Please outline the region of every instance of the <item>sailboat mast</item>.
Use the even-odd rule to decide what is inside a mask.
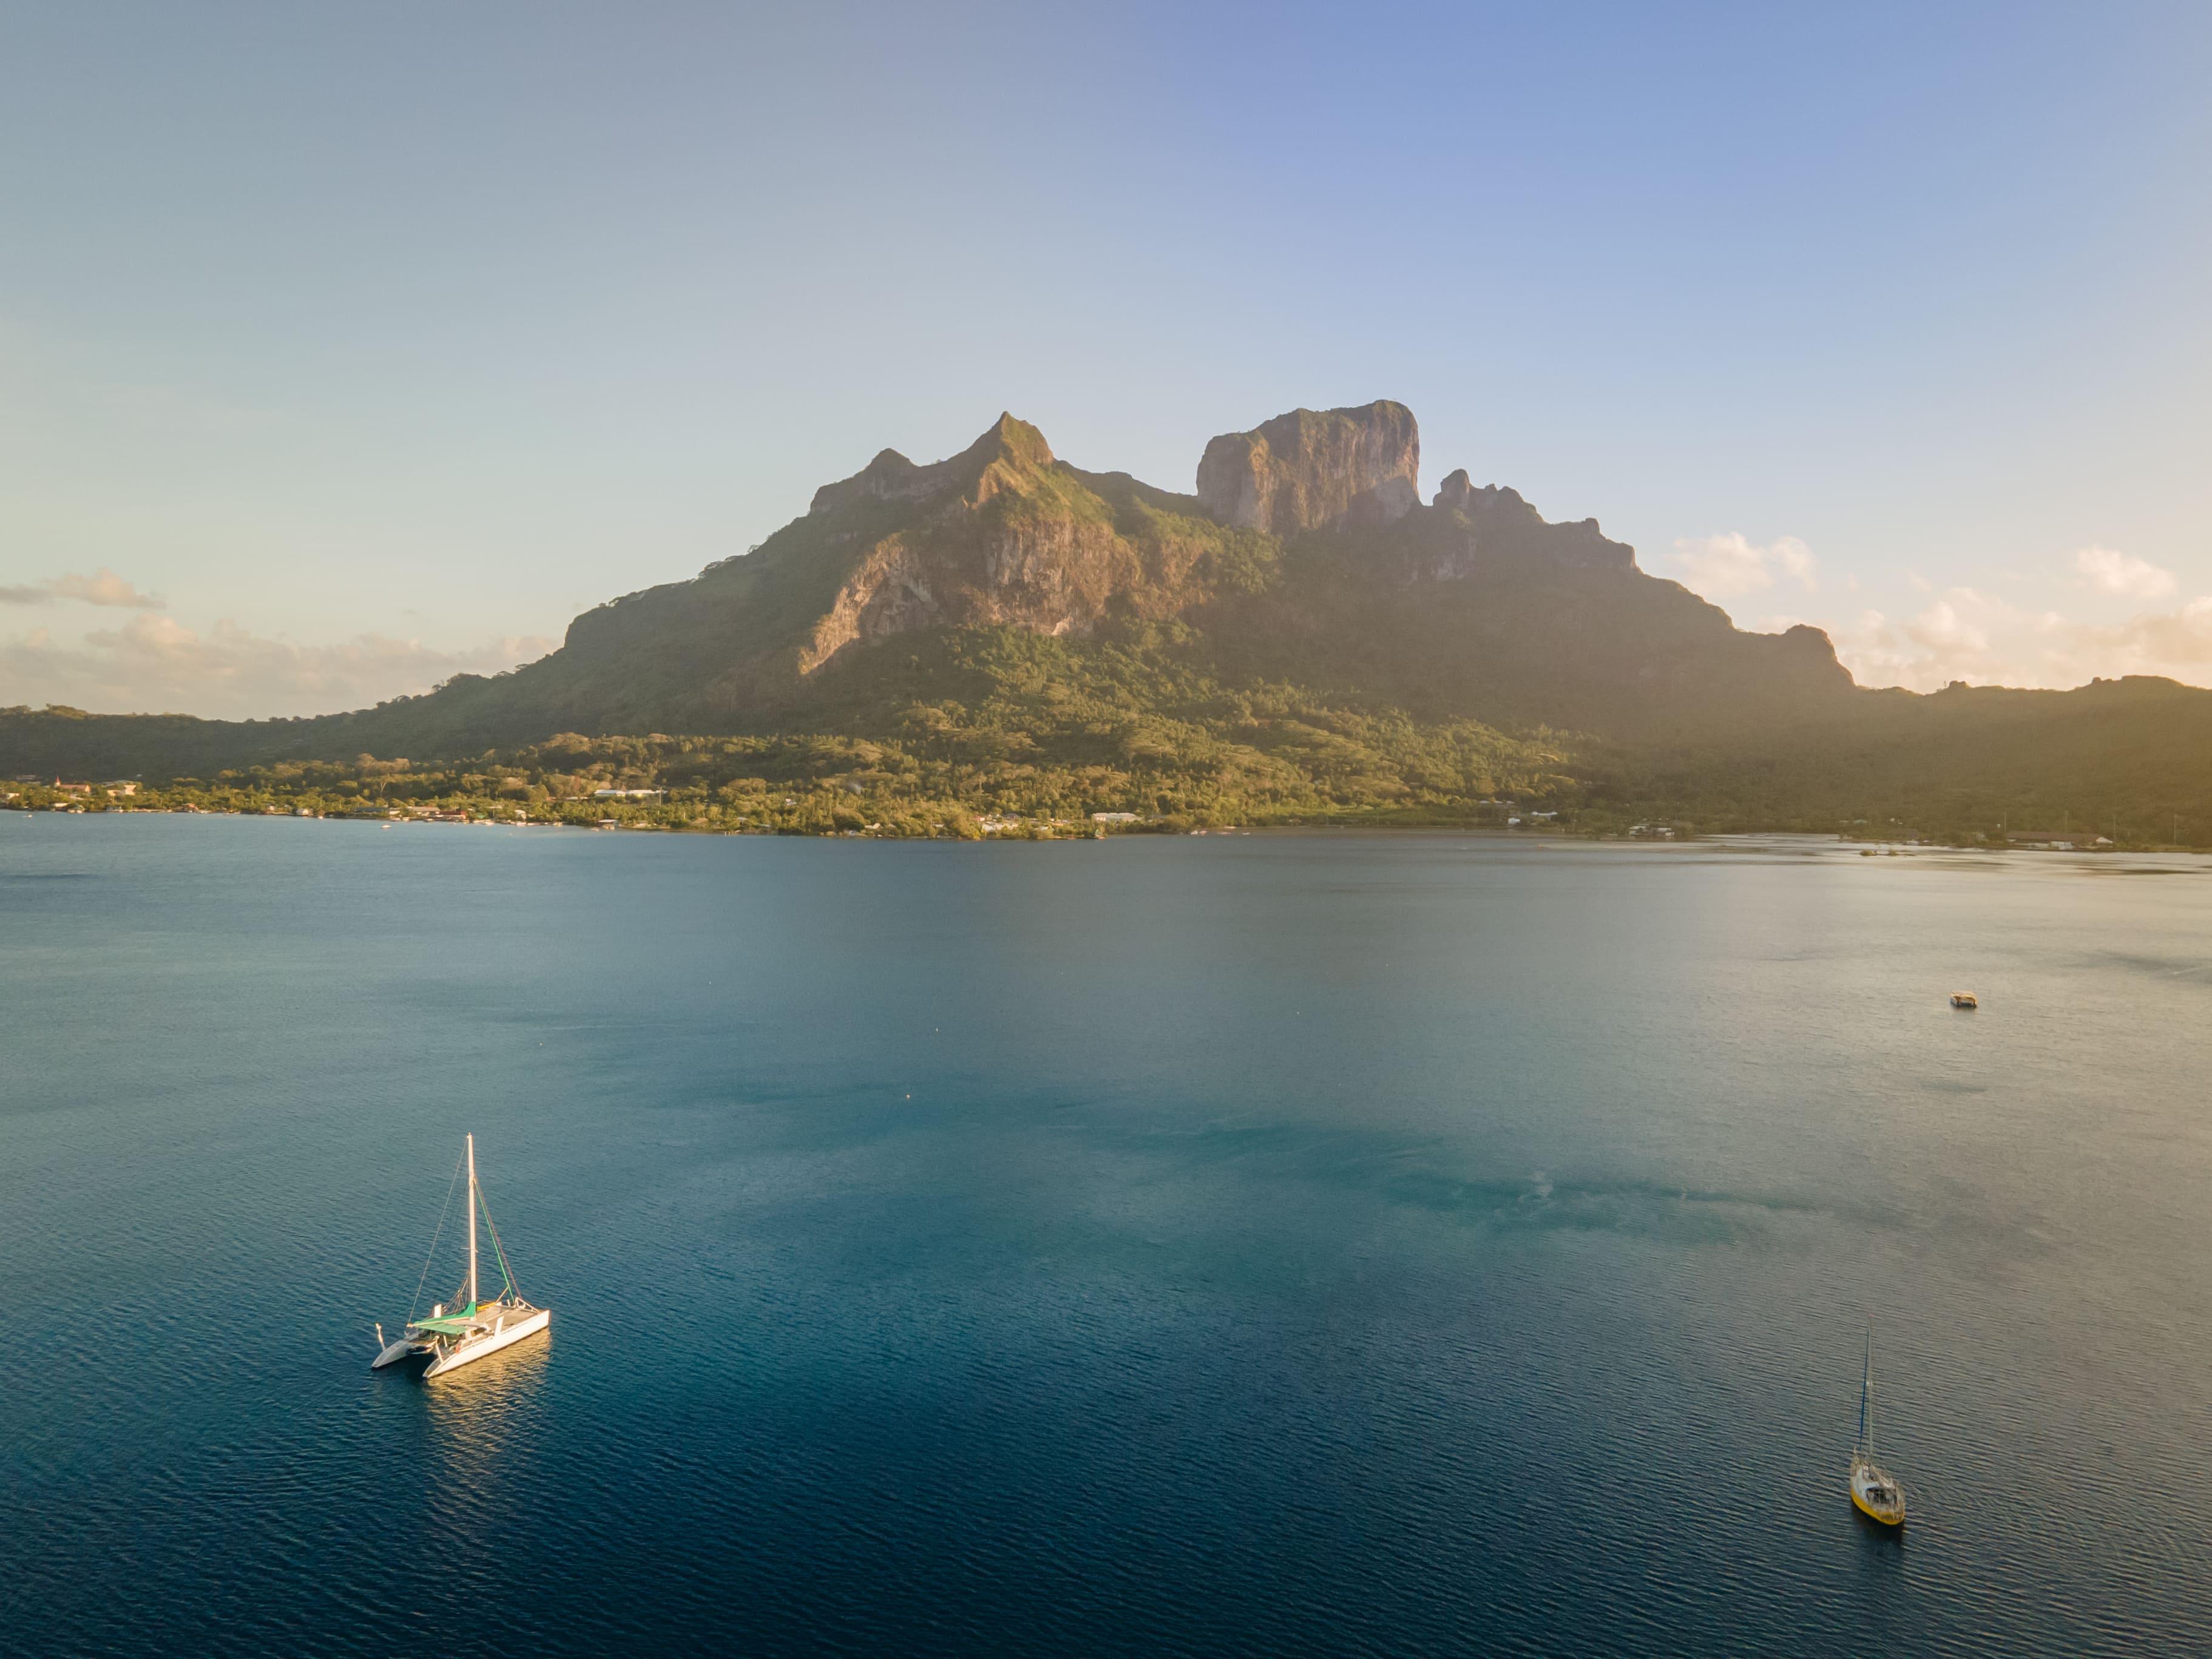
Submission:
[[[1867,1332],[1867,1455],[1874,1455],[1874,1332]]]
[[[477,1179],[474,1158],[473,1137],[472,1133],[466,1135],[468,1188],[469,1304],[472,1310],[478,1302],[478,1274],[477,1221]]]
[[[1869,1331],[1867,1343],[1865,1365],[1863,1384],[1862,1421],[1861,1430],[1868,1456],[1871,1459],[1874,1452],[1873,1439],[1873,1416],[1871,1373],[1871,1335]]]

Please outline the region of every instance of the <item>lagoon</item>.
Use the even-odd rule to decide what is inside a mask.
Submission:
[[[25,1652],[372,1654],[422,1641],[445,1650],[1182,1654],[2203,1652],[2212,1649],[2203,1429],[2212,1405],[2212,1149],[2201,1086],[2212,1024],[2212,869],[2204,860],[1934,853],[1867,860],[1831,842],[1778,841],[1645,848],[1444,836],[1268,835],[988,845],[613,835],[268,819],[0,814],[0,1599]],[[465,1130],[525,1292],[556,1310],[552,1334],[433,1385],[367,1365],[414,1289]],[[1901,1539],[1859,1522],[1844,1489],[1867,1328],[1876,1336],[1883,1450],[1913,1505]]]

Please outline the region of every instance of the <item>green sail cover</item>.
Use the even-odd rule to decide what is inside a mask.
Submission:
[[[465,1334],[472,1318],[477,1313],[478,1304],[471,1304],[469,1308],[452,1316],[412,1322],[414,1329],[453,1335]]]

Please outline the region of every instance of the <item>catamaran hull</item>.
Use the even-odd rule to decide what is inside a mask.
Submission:
[[[545,1329],[550,1326],[550,1310],[540,1310],[505,1325],[502,1328],[472,1338],[453,1347],[424,1372],[425,1380],[446,1375]]]
[[[381,1351],[372,1364],[372,1369],[380,1369],[400,1362],[411,1357],[432,1352],[425,1346],[404,1338],[392,1341]]]

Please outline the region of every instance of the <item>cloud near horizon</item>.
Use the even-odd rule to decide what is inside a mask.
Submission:
[[[1773,587],[1778,575],[1793,580],[1807,592],[1817,591],[1817,562],[1808,546],[1798,538],[1784,536],[1763,547],[1751,543],[1740,532],[1707,537],[1677,538],[1671,560],[1680,569],[1683,583],[1704,597],[1715,600],[1741,597]]]
[[[459,672],[497,673],[549,653],[558,642],[538,636],[513,636],[459,652],[444,652],[374,633],[331,645],[307,646],[259,636],[224,620],[202,634],[167,616],[140,614],[117,629],[90,632],[78,646],[59,641],[44,627],[13,639],[0,637],[0,705],[58,703],[100,713],[185,712],[210,718],[240,719],[335,713],[426,691]]]
[[[67,600],[95,605],[151,610],[165,609],[165,600],[142,592],[104,565],[89,576],[70,573],[40,582],[0,586],[0,604],[34,605]]]
[[[2074,556],[2075,568],[2100,592],[2112,595],[2146,599],[2163,597],[2177,592],[2178,583],[2174,574],[2116,550],[2093,545],[2078,550]]]
[[[2154,674],[2201,686],[2212,679],[2212,596],[2197,597],[2172,611],[2142,612],[2115,624],[2097,624],[2072,621],[2054,611],[2030,611],[1970,587],[1947,588],[1910,619],[1894,619],[1871,609],[1832,633],[1840,659],[1863,684],[1935,690],[1955,679],[1974,684],[2066,689],[2100,678]]]
[[[1805,623],[1827,632],[1840,659],[1862,685],[1932,691],[1954,682],[2069,690],[2094,679],[2151,674],[2197,685],[2212,684],[2212,595],[2191,599],[2172,611],[2144,611],[2116,623],[2082,623],[2051,610],[2030,611],[1970,586],[1943,588],[1915,575],[1909,580],[1929,601],[1908,617],[1869,608],[1846,619],[1815,615],[1769,615],[1738,624],[1757,632],[1778,632]],[[1803,541],[1784,536],[1763,548],[1732,533],[1676,540],[1672,558],[1685,585],[1716,604],[1772,590],[1783,578],[1794,579],[1808,593],[1817,591],[1814,559]],[[2174,573],[2113,549],[2093,544],[2071,555],[2072,585],[2101,596],[2152,599],[2175,594],[2179,586]]]

